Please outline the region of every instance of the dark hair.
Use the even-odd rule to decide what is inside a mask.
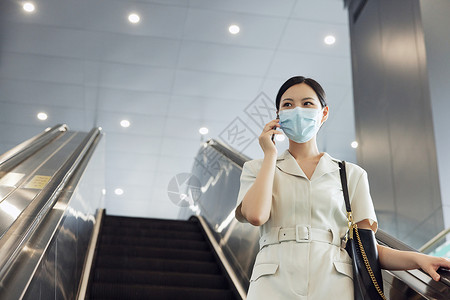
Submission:
[[[326,107],[327,106],[326,99],[326,95],[323,89],[319,83],[313,79],[311,78],[306,78],[302,76],[294,76],[286,81],[280,88],[276,97],[276,105],[277,111],[279,111],[280,101],[281,101],[281,97],[286,91],[288,89],[294,85],[304,83],[311,87],[314,90],[318,97],[320,101],[322,108]]]

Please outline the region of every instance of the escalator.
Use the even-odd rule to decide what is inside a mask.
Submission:
[[[179,299],[186,300],[193,299],[240,299],[208,240],[197,218],[193,216],[189,221],[177,220],[151,219],[105,216],[102,223],[97,248],[95,263],[92,270],[90,289],[87,299]]]
[[[88,132],[70,131],[66,125],[58,125],[0,155],[0,299],[232,299],[245,299],[252,268],[258,251],[259,229],[249,224],[240,223],[233,217],[243,163],[249,158],[215,140],[211,140],[201,146],[193,164],[191,174],[200,184],[201,196],[188,206],[180,209],[178,220],[147,219],[111,216],[103,209],[105,192],[104,137],[98,128]],[[441,270],[441,282],[435,282],[422,270],[398,271],[383,271],[383,284],[388,299],[450,299],[450,276]],[[416,251],[379,229],[376,235],[378,243],[400,250]]]

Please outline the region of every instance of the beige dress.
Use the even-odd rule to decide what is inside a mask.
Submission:
[[[345,205],[341,187],[338,161],[324,152],[310,180],[306,176],[290,152],[287,150],[277,158],[273,184],[272,206],[269,220],[260,227],[260,248],[253,267],[247,298],[248,300],[277,299],[298,299],[319,300],[330,299],[349,300],[353,299],[353,288],[351,259],[343,247],[341,241],[347,230],[347,222]],[[364,170],[355,164],[347,163],[347,171],[349,194],[355,222],[368,219],[374,231],[377,231],[377,220],[369,190],[367,174]],[[240,212],[240,205],[242,200],[254,181],[264,159],[257,159],[245,162],[241,176],[241,184],[236,206],[235,215],[239,222],[247,222]]]

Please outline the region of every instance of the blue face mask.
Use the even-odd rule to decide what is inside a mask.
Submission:
[[[290,139],[298,143],[303,143],[307,142],[313,138],[318,131],[320,127],[321,123],[318,119],[318,115],[321,111],[320,109],[306,108],[300,107],[296,107],[292,109],[281,110],[279,113],[280,123],[280,127],[287,136]]]

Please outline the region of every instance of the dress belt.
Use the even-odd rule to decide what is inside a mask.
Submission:
[[[260,251],[265,245],[275,244],[286,241],[295,241],[299,243],[308,243],[312,241],[324,242],[335,245],[340,247],[342,246],[341,239],[332,229],[324,230],[326,229],[312,228],[310,226],[300,225],[296,225],[296,227],[288,228],[277,227],[273,227],[270,231],[262,236],[259,241]]]

